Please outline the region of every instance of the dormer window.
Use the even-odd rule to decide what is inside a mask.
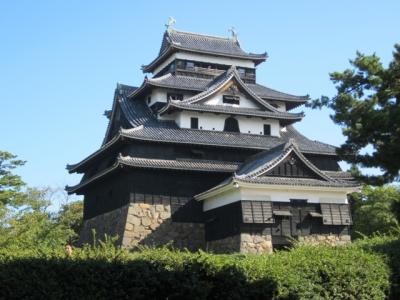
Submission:
[[[235,95],[223,95],[223,103],[227,104],[238,105],[240,104],[240,97]]]
[[[173,93],[167,93],[167,101],[173,100],[177,100],[182,101],[183,99],[183,94]]]

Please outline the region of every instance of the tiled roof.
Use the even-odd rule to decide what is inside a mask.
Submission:
[[[354,178],[351,174],[350,172],[340,171],[323,171],[324,173],[332,178],[343,180],[354,180]]]
[[[158,159],[154,159],[142,158],[126,156],[120,158],[120,163],[127,165],[136,167],[149,168],[169,169],[184,170],[198,171],[211,172],[226,172],[230,173],[235,171],[239,167],[240,163],[238,162],[216,161],[212,160],[190,159],[178,159],[174,160]]]
[[[231,114],[249,116],[262,117],[276,119],[297,121],[301,120],[304,116],[302,113],[297,114],[293,114],[284,112],[273,112],[257,109],[236,107],[229,105],[214,105],[194,104],[190,104],[178,101],[172,101],[168,103],[170,110],[174,108],[183,110],[194,111],[209,112],[214,113]]]
[[[233,175],[233,180],[241,182],[268,184],[299,185],[318,186],[341,187],[347,187],[360,186],[357,182],[330,177],[328,174],[332,174],[334,172],[324,172],[319,169],[304,156],[293,139],[290,139],[288,143],[278,146],[274,148],[255,155],[242,165],[240,169]],[[278,165],[292,153],[296,155],[298,159],[308,167],[317,177],[312,179],[308,178],[291,177],[265,176],[266,173]]]
[[[116,162],[110,167],[98,173],[92,177],[83,180],[82,182],[75,186],[67,187],[68,194],[77,192],[82,188],[107,175],[122,166],[127,166],[139,168],[164,169],[173,170],[191,171],[208,172],[228,173],[232,173],[239,167],[240,163],[238,162],[217,161],[211,160],[189,159],[178,159],[174,160],[158,159],[124,156],[119,156]]]
[[[324,173],[320,170],[305,157],[301,152],[294,139],[290,139],[286,144],[280,145],[274,148],[255,155],[249,158],[248,162],[244,163],[242,167],[238,171],[234,178],[246,180],[254,179],[264,174],[276,166],[280,163],[292,153],[293,153],[316,175],[321,179],[327,181],[336,181]]]
[[[196,77],[179,75],[173,75],[170,73],[168,73],[159,77],[148,79],[148,83],[154,86],[170,88],[186,90],[197,91],[205,91],[212,80],[210,79],[205,79]]]
[[[259,84],[247,84],[248,87],[256,94],[260,97],[266,99],[274,100],[291,101],[299,102],[301,101],[305,102],[309,99],[309,95],[303,96],[297,96],[281,92],[267,87]]]
[[[174,122],[166,122],[159,126],[149,127],[141,126],[131,129],[121,129],[118,135],[105,144],[98,150],[77,164],[67,165],[68,172],[75,172],[81,167],[98,155],[116,144],[123,138],[161,143],[168,143],[198,145],[233,148],[256,149],[267,150],[287,142],[290,138],[294,138],[302,152],[306,153],[315,154],[331,155],[336,156],[336,147],[319,142],[310,140],[301,135],[295,128],[289,125],[286,132],[281,132],[281,137],[268,136],[251,134],[188,129],[179,129]]]
[[[235,66],[232,66],[226,71],[220,75],[213,79],[206,90],[180,102],[182,103],[186,103],[190,104],[197,103],[221,90],[225,86],[233,79],[235,79],[238,85],[254,100],[263,107],[273,112],[279,112],[277,109],[267,102],[262,99],[251,90],[242,80]]]
[[[113,123],[114,113],[115,115],[117,104],[118,104],[118,100],[123,97],[127,97],[128,95],[133,93],[138,88],[118,83],[114,93],[114,97],[111,111],[110,112],[107,117],[109,119],[105,135],[102,144],[103,147],[111,138],[110,136],[111,132],[111,126]]]
[[[262,177],[238,179],[235,178],[235,181],[241,182],[261,184],[287,185],[294,186],[307,186],[328,187],[357,187],[361,185],[358,183],[347,181],[326,181],[317,179],[301,178],[279,177],[270,177],[266,176]]]
[[[154,78],[148,79],[145,81],[146,86],[151,86],[185,90],[202,92],[208,89],[214,81],[211,79],[206,79],[188,76],[178,75],[173,75],[169,73],[162,76]],[[283,101],[286,102],[289,109],[305,103],[308,101],[309,97],[307,96],[297,96],[281,92],[267,87],[259,84],[252,84],[244,83],[249,89],[259,97],[263,99]]]
[[[159,54],[150,64],[142,67],[145,72],[150,72],[171,53],[177,50],[181,50],[198,53],[246,59],[252,60],[257,63],[265,61],[267,57],[267,53],[260,54],[246,53],[240,46],[239,42],[234,39],[186,32],[170,29],[165,32],[163,38]]]
[[[344,188],[357,188],[361,185],[347,176],[344,178],[343,174],[338,174],[343,172],[325,172],[319,169],[303,155],[296,143],[292,138],[286,144],[282,144],[269,150],[254,155],[244,162],[236,172],[231,176],[212,188],[200,194],[195,196],[196,199],[203,200],[207,198],[209,193],[232,188],[232,185],[236,187],[240,186],[240,183],[244,183],[266,185],[277,185],[300,186],[321,187]],[[312,178],[288,176],[279,176],[269,175],[268,172],[272,170],[294,153],[300,161],[316,176]],[[336,176],[331,178],[330,174]]]
[[[330,155],[336,155],[336,148],[333,146],[310,140],[301,135],[291,126],[287,126],[287,132],[281,132],[281,137],[268,136],[251,134],[201,130],[191,129],[185,129],[169,127],[143,127],[132,129],[122,130],[121,134],[126,137],[157,142],[178,143],[216,146],[223,147],[255,149],[270,149],[279,145],[287,141],[291,138],[302,137],[297,142],[301,152]]]
[[[231,38],[219,37],[214,36],[195,33],[186,32],[174,30],[171,30],[167,32],[171,44],[178,46],[181,48],[221,54],[256,59],[266,59],[266,54],[254,54],[245,52],[240,46],[239,42],[236,40]]]

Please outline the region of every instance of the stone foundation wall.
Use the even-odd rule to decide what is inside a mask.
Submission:
[[[242,233],[237,235],[236,235],[217,240],[211,241],[207,241],[207,250],[216,253],[230,253],[234,252],[259,254],[272,253],[273,249],[272,244],[272,240],[270,235],[264,235],[256,234]]]
[[[252,234],[246,233],[241,233],[240,238],[241,242],[240,247],[240,252],[243,253],[268,254],[273,252],[272,240],[271,235]]]
[[[305,243],[314,245],[319,244],[324,244],[328,245],[333,246],[345,245],[351,243],[351,239],[350,235],[344,235],[324,234],[314,234],[312,235],[299,237],[300,244],[301,243]]]
[[[129,248],[139,245],[154,246],[159,246],[169,244],[181,249],[186,248],[190,250],[205,249],[204,229],[204,225],[200,223],[184,223],[172,222],[171,217],[171,205],[161,204],[131,203],[129,206],[125,229],[122,241],[122,246]]]
[[[236,235],[232,236],[217,240],[207,241],[206,244],[207,245],[206,250],[215,253],[226,253],[239,252],[240,250],[240,235]]]
[[[84,221],[83,226],[81,230],[78,245],[85,243],[93,244],[94,238],[104,240],[105,234],[109,236],[119,236],[118,244],[120,244],[125,230],[126,220],[129,206],[125,204],[125,206],[104,214],[95,217]],[[93,235],[93,230],[95,230],[95,238]]]

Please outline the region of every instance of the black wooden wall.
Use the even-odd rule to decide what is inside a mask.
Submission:
[[[275,222],[271,224],[266,223],[262,224],[250,223],[243,223],[241,201],[233,203],[208,211],[204,213],[206,240],[216,240],[221,239],[241,233],[272,235],[273,243],[288,243],[287,237],[295,238],[299,236],[304,236],[312,234],[349,234],[349,227],[341,225],[323,225],[322,218],[310,216],[310,212],[321,212],[320,204],[306,203],[302,201],[298,201],[294,200],[292,203],[288,202],[273,202],[273,211],[281,211],[290,212],[292,216],[282,216],[274,215]]]
[[[222,182],[230,174],[205,172],[193,172],[165,170],[143,169],[136,169],[128,167],[124,167],[103,180],[94,184],[85,192],[84,209],[84,219],[88,219],[98,215],[118,208],[129,203],[131,195],[131,193],[135,193],[149,195],[153,197],[163,196],[185,198],[191,199],[193,196],[206,190]],[[201,205],[193,200],[190,200],[174,218],[183,222],[199,221],[202,214]]]

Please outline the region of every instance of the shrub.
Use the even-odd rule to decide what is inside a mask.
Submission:
[[[272,255],[217,255],[201,252],[193,253],[162,248],[156,249],[143,248],[139,251],[133,252],[114,248],[111,241],[96,246],[76,249],[71,257],[67,256],[62,249],[36,251],[27,249],[11,252],[6,249],[0,249],[0,299],[41,298],[58,299],[62,298],[125,299],[288,299],[381,299],[385,298],[389,290],[391,270],[387,265],[400,256],[393,250],[383,250],[388,240],[362,240],[348,247],[308,246],[300,246],[287,251],[278,252]]]

